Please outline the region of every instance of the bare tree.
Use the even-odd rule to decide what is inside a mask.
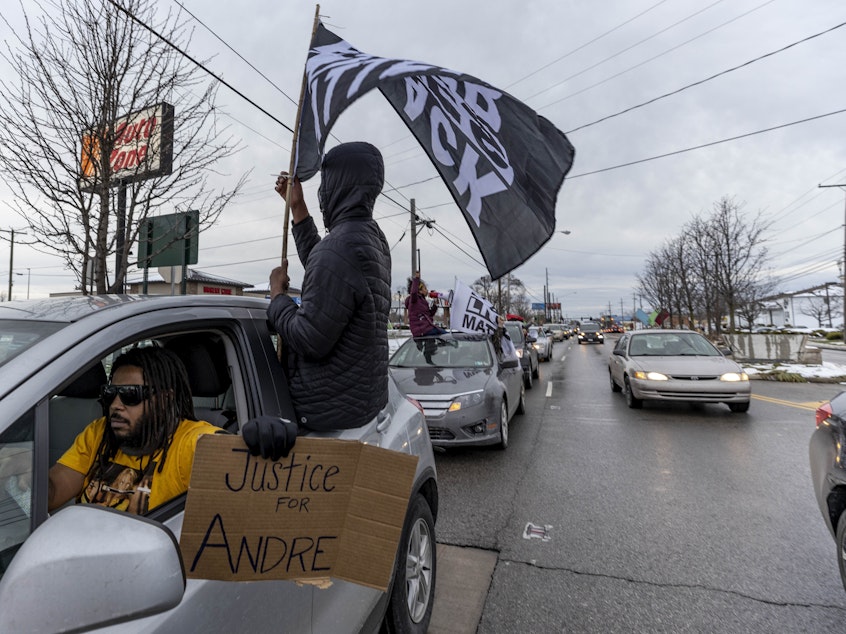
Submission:
[[[219,127],[214,102],[216,86],[202,82],[199,68],[130,17],[134,15],[183,49],[189,40],[181,15],[170,12],[159,19],[160,7],[150,0],[124,0],[125,14],[110,3],[87,0],[46,0],[38,5],[43,15],[34,19],[27,16],[25,26],[1,54],[17,73],[17,81],[0,81],[0,168],[15,196],[13,207],[27,224],[27,234],[37,249],[60,255],[78,278],[82,292],[122,292],[133,242],[145,220],[155,214],[199,210],[201,228],[210,225],[243,186],[245,175],[236,178],[230,189],[214,191],[209,182],[216,162],[233,154],[239,148],[225,128]],[[171,173],[129,182],[120,174],[112,153],[129,132],[116,124],[123,118],[163,102],[173,106],[173,165]]]
[[[801,307],[800,312],[815,319],[820,327],[824,325],[831,327],[833,319],[840,317],[842,312],[841,308],[842,302],[840,294],[829,294],[827,285],[824,292],[815,291]]]
[[[530,304],[527,298],[525,287],[521,280],[512,275],[505,276],[496,281],[492,280],[489,274],[476,279],[472,285],[473,290],[492,303],[498,314],[503,316],[507,313],[519,314],[528,320],[530,316]]]
[[[762,247],[764,226],[760,219],[760,213],[749,220],[743,217],[740,213],[742,206],[730,198],[724,197],[714,205],[714,212],[708,222],[708,231],[713,249],[715,279],[720,297],[724,303],[729,319],[729,330],[735,330],[735,315],[744,295],[757,283],[767,259],[767,250]]]
[[[746,328],[752,329],[758,316],[764,311],[766,305],[765,300],[773,294],[775,287],[775,283],[770,279],[764,279],[749,286],[738,295],[737,313],[740,318],[745,322]]]

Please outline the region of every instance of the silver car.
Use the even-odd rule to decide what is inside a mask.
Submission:
[[[528,330],[529,335],[535,338],[535,342],[532,344],[537,351],[539,361],[551,361],[554,342],[553,336],[547,332],[544,328],[537,326],[531,326]]]
[[[431,614],[436,574],[435,520],[438,508],[438,488],[433,453],[420,406],[402,395],[391,380],[389,403],[380,415],[362,428],[312,435],[359,441],[420,456],[388,593],[336,579],[327,590],[287,581],[233,582],[186,579],[177,543],[182,528],[185,494],[159,506],[143,518],[98,506],[73,504],[47,516],[47,471],[87,423],[103,414],[97,398],[115,354],[135,344],[164,346],[179,354],[187,368],[198,417],[238,434],[239,424],[262,413],[294,419],[287,385],[266,320],[267,300],[240,297],[194,296],[167,297],[91,296],[0,304],[0,501],[3,513],[0,536],[0,632],[114,631],[121,632],[375,632],[386,622],[392,631],[426,631]]]
[[[486,445],[495,444],[503,450],[509,445],[509,422],[515,414],[524,412],[525,389],[518,358],[498,354],[488,335],[453,333],[409,340],[391,357],[389,368],[401,391],[420,403],[423,407],[432,443],[436,446]]]
[[[737,363],[729,359],[701,334],[687,330],[658,329],[627,333],[619,339],[609,359],[610,384],[613,392],[623,391],[629,408],[641,408],[644,400],[708,403],[725,403],[734,412],[747,412],[750,404],[750,383],[747,375]]]

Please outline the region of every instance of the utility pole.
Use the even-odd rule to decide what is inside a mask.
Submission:
[[[8,230],[0,229],[0,232],[6,233],[10,233],[10,251],[9,268],[8,291],[7,301],[11,301],[12,297],[13,275],[13,266],[14,258],[13,258],[15,238],[16,231],[14,229]],[[17,232],[20,235],[26,235],[25,233]]]
[[[415,272],[420,272],[421,262],[420,251],[417,247],[417,227],[421,225],[431,229],[436,221],[432,220],[426,220],[420,219],[416,213],[415,199],[410,199],[411,227],[411,275],[413,276]]]
[[[843,246],[844,264],[844,271],[841,279],[843,292],[843,300],[844,304],[843,309],[843,316],[844,322],[842,336],[843,334],[843,341],[846,342],[846,207],[844,207],[844,242]],[[846,187],[846,184],[826,185],[821,184],[817,186],[820,188],[835,187],[842,188]]]
[[[548,267],[545,270],[545,275],[546,283],[544,289],[544,314],[545,322],[549,322],[549,288],[548,271]]]
[[[411,269],[410,276],[413,277],[415,272],[418,271],[417,262],[416,232],[417,222],[417,217],[415,207],[415,198],[410,200],[411,226]]]

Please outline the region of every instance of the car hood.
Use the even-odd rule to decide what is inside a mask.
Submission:
[[[634,357],[630,359],[630,366],[637,369],[647,371],[655,371],[670,375],[718,375],[728,372],[742,372],[742,368],[735,362],[724,357],[712,356],[648,356],[646,357]]]
[[[492,368],[440,368],[436,367],[416,368],[391,367],[390,372],[403,394],[454,394],[484,389],[486,385],[493,375]]]

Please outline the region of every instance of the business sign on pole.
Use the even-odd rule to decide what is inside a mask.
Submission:
[[[170,174],[172,170],[174,122],[174,107],[163,102],[138,111],[116,120],[108,131],[101,133],[91,130],[82,133],[80,170],[83,190],[91,190],[104,178],[100,172],[102,156],[101,145],[110,134],[114,139],[109,159],[110,171],[110,183],[115,184],[141,180]]]
[[[199,211],[194,210],[186,212],[147,218],[140,227],[138,249],[138,268],[177,266],[197,264],[198,258]]]

